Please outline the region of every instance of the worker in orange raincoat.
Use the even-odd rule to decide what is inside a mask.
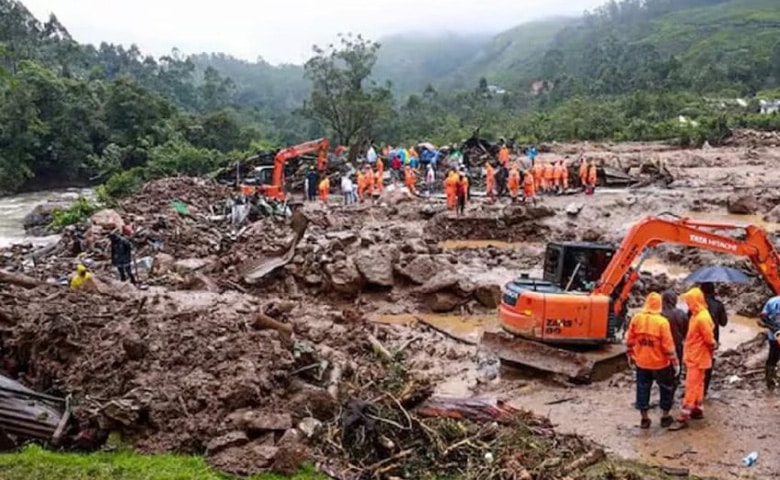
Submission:
[[[358,200],[362,202],[365,194],[367,185],[366,184],[366,176],[362,171],[358,170],[357,175]]]
[[[650,428],[651,422],[648,414],[651,391],[654,382],[658,384],[660,390],[661,426],[665,428],[671,427],[674,421],[670,413],[673,403],[677,377],[680,369],[670,325],[668,319],[661,315],[662,307],[662,296],[656,292],[651,292],[647,297],[642,311],[633,316],[628,327],[626,338],[628,359],[636,370],[636,407],[640,412],[641,417],[640,428],[645,429]]]
[[[596,160],[592,160],[588,168],[587,187],[586,194],[592,194],[594,193],[597,181],[597,169],[595,161]]]
[[[542,188],[544,192],[548,192],[553,189],[554,183],[554,169],[551,163],[545,161],[543,168],[543,183]]]
[[[444,187],[446,195],[447,201],[447,206],[450,210],[456,208],[457,196],[457,184],[459,180],[457,173],[453,170],[450,170],[446,177],[444,181]]]
[[[381,158],[377,158],[376,165],[376,172],[374,176],[374,185],[377,192],[381,195],[384,189],[383,181],[384,169],[384,163]]]
[[[562,180],[562,191],[564,192],[568,190],[569,186],[569,174],[568,167],[565,161],[561,160]]]
[[[405,168],[405,184],[411,193],[416,194],[416,175],[414,170],[411,166],[407,165]]]
[[[510,171],[507,183],[507,188],[509,189],[511,198],[513,203],[517,201],[520,185],[520,174],[519,169],[517,165],[513,165]]]
[[[580,160],[579,173],[579,178],[583,191],[587,190],[588,178],[588,164],[585,158],[583,156]]]
[[[330,181],[328,176],[326,175],[320,182],[318,187],[320,199],[322,202],[327,204],[330,188]]]
[[[487,194],[491,200],[495,200],[494,188],[495,186],[495,170],[491,162],[489,160],[486,164],[486,186]]]
[[[717,343],[714,337],[714,323],[710,315],[704,294],[700,288],[694,287],[679,297],[687,303],[691,316],[683,348],[686,371],[683,403],[680,415],[674,429],[684,428],[690,419],[703,419],[703,407],[705,384],[705,373],[712,365],[713,354],[717,347]]]
[[[535,189],[538,193],[542,191],[543,183],[544,169],[543,165],[541,161],[533,163],[532,169],[535,183]]]
[[[525,202],[532,201],[535,205],[536,199],[535,180],[532,172],[530,169],[525,172],[523,180],[523,193]]]
[[[553,167],[553,188],[556,192],[560,192],[562,185],[562,179],[563,175],[562,170],[562,162],[554,162]]]
[[[317,158],[317,169],[321,174],[326,169],[327,165],[327,149],[324,148],[319,151]]]
[[[369,197],[373,199],[374,193],[375,176],[373,170],[370,165],[366,167],[366,172],[365,176],[366,180],[366,191]]]
[[[507,165],[509,161],[509,150],[506,145],[502,145],[502,146],[499,151],[498,155],[498,159],[501,165],[506,166],[508,166]]]

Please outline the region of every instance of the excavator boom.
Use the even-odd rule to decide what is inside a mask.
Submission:
[[[325,137],[315,140],[284,148],[277,153],[274,158],[274,162],[273,171],[270,184],[260,185],[257,187],[263,196],[283,200],[286,198],[284,187],[285,180],[284,175],[284,169],[288,160],[304,155],[315,152],[318,154],[317,161],[318,168],[322,167],[327,157],[329,146],[329,141]]]
[[[627,316],[626,304],[632,287],[639,274],[633,264],[644,250],[666,243],[694,247],[748,258],[776,294],[780,295],[780,257],[766,231],[758,227],[693,221],[687,218],[648,217],[638,222],[630,229],[617,249],[606,253],[603,246],[583,244],[551,244],[545,263],[545,272],[553,272],[556,277],[543,280],[520,278],[506,285],[498,312],[504,333],[485,335],[482,340],[483,346],[495,352],[502,360],[564,375],[572,380],[592,379],[595,367],[601,363],[611,363],[625,351],[621,342]],[[587,263],[599,261],[605,266],[589,291],[570,291],[573,281],[594,268]],[[578,259],[576,268],[567,270],[563,266],[566,248],[573,250]],[[582,252],[592,254],[588,261]],[[611,253],[609,261],[603,261]],[[548,265],[552,258],[555,264]]]

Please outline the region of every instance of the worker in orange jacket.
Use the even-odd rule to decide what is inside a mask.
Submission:
[[[588,174],[587,181],[588,189],[586,193],[592,194],[595,192],[595,188],[597,183],[597,169],[596,165],[595,160],[591,160],[590,164],[588,168]]]
[[[562,179],[562,191],[564,192],[568,190],[569,186],[569,174],[568,167],[565,162],[566,161],[561,160],[560,165],[561,163]]]
[[[384,163],[381,158],[377,158],[376,165],[376,171],[374,177],[374,185],[377,192],[381,195],[384,189],[383,181],[384,177]]]
[[[506,166],[508,166],[507,165],[509,161],[509,150],[506,145],[502,145],[502,146],[499,151],[498,155],[498,159],[501,165]]]
[[[409,164],[405,168],[405,184],[411,193],[416,194],[416,175],[414,170]]]
[[[628,327],[626,339],[629,362],[636,368],[636,408],[640,411],[641,417],[640,428],[645,429],[650,428],[651,422],[648,414],[651,391],[654,381],[658,384],[660,391],[660,406],[662,411],[661,426],[665,428],[672,426],[674,422],[670,412],[672,407],[677,378],[680,368],[669,321],[661,315],[662,307],[662,295],[652,291],[647,297],[642,311],[633,316]]]
[[[588,167],[589,169],[588,163],[584,157],[580,157],[579,173],[579,177],[583,192],[587,189],[588,179]]]
[[[366,176],[362,171],[358,170],[357,175],[358,198],[361,203],[365,195],[366,187]]]
[[[563,175],[562,170],[562,162],[555,161],[553,165],[553,188],[556,192],[560,192],[562,185],[562,179]]]
[[[495,188],[495,170],[491,162],[489,160],[486,164],[486,186],[487,194],[491,200],[495,201],[494,186]]]
[[[507,183],[507,186],[510,192],[510,196],[513,203],[517,201],[520,185],[520,174],[517,165],[513,165],[510,171]]]
[[[704,294],[700,288],[694,287],[679,297],[686,302],[691,316],[683,348],[686,371],[683,403],[680,415],[674,429],[684,428],[690,419],[703,419],[703,406],[705,386],[705,373],[712,365],[713,356],[717,346],[714,336],[714,323],[709,313]]]
[[[457,184],[459,180],[458,176],[454,170],[450,170],[446,177],[444,181],[444,189],[446,194],[447,202],[447,206],[450,210],[456,208],[457,196]]]
[[[322,202],[327,204],[330,188],[330,182],[329,178],[326,174],[319,184],[318,187],[320,199]]]
[[[550,191],[553,187],[554,183],[554,171],[553,166],[549,162],[545,161],[543,167],[543,181],[542,190],[546,193]]]
[[[532,201],[535,205],[536,201],[535,180],[532,172],[530,169],[525,172],[523,180],[523,186],[524,202]]]
[[[369,197],[369,198],[373,198],[374,194],[374,190],[375,176],[373,171],[370,165],[366,167],[366,173],[365,177],[366,185],[366,191]]]
[[[533,174],[535,182],[535,189],[537,192],[541,192],[543,188],[543,182],[544,170],[543,165],[541,161],[534,163],[532,167]]]

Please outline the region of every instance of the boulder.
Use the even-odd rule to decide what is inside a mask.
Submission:
[[[460,297],[453,293],[443,291],[437,292],[426,295],[424,299],[428,307],[435,313],[444,313],[452,311],[461,305],[465,301]]]
[[[399,265],[395,265],[395,272],[400,276],[419,286],[424,284],[439,273],[443,271],[449,272],[453,274],[451,266],[436,260],[432,255],[420,255],[413,258],[410,262],[403,266]]]
[[[364,278],[358,270],[356,264],[350,257],[345,260],[326,265],[324,269],[329,285],[335,290],[340,293],[350,295],[355,295],[359,293],[364,284]]]
[[[248,444],[227,448],[207,457],[208,463],[214,468],[219,471],[238,476],[246,477],[266,472],[273,464],[279,448],[275,446],[268,445],[262,441],[258,440]]]
[[[53,220],[53,212],[57,209],[67,208],[70,204],[59,202],[51,202],[37,205],[23,218],[23,227],[27,233],[38,234],[46,234],[45,229]]]
[[[239,447],[249,443],[249,439],[245,432],[241,431],[235,431],[213,439],[206,444],[206,455],[212,455],[231,447]]]
[[[393,266],[398,260],[398,249],[394,246],[375,246],[370,248],[361,250],[355,257],[355,263],[358,270],[363,276],[367,284],[382,287],[391,287],[394,285]]]
[[[105,209],[97,212],[91,217],[91,221],[92,225],[100,227],[104,230],[109,231],[122,228],[125,224],[121,216],[113,209]]]
[[[479,284],[474,291],[474,296],[478,302],[487,308],[496,308],[499,306],[501,299],[501,286],[494,284]]]
[[[751,215],[756,213],[759,208],[759,203],[754,195],[742,195],[736,194],[730,196],[727,201],[727,209],[730,214],[740,214]]]
[[[209,258],[189,258],[187,259],[182,259],[174,262],[173,266],[173,270],[179,273],[189,273],[197,271],[203,269],[209,265],[213,263],[213,259]]]
[[[458,277],[450,272],[440,272],[428,279],[428,281],[416,290],[417,293],[424,294],[430,294],[450,289],[454,290],[457,285],[459,280]]]
[[[777,205],[764,216],[764,220],[767,222],[774,223],[780,223],[780,205]]]
[[[581,202],[571,202],[573,203],[569,203],[565,208],[565,211],[567,215],[572,216],[576,216],[581,212],[585,205]]]
[[[152,271],[155,274],[160,275],[164,275],[172,270],[175,262],[175,260],[173,256],[169,254],[160,252],[162,253],[157,253],[154,257]]]

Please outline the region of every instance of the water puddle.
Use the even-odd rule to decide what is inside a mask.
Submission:
[[[375,316],[372,321],[376,323],[412,326],[421,323],[430,327],[453,338],[469,344],[476,345],[485,331],[500,331],[498,314],[472,315],[463,315],[423,313],[406,314],[383,314]]]
[[[729,322],[726,327],[721,327],[720,332],[720,344],[719,351],[723,351],[736,348],[745,343],[754,339],[758,333],[765,331],[757,325],[757,319],[738,315],[728,315]]]

